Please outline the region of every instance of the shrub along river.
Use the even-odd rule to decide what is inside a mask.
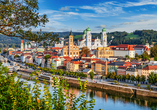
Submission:
[[[87,100],[93,99],[93,98],[95,99],[95,103],[94,110],[102,109],[105,110],[156,110],[157,108],[157,99],[155,98],[145,97],[122,93],[110,91],[108,90],[101,90],[93,88],[87,88],[86,94]],[[69,92],[73,91],[76,96],[79,96],[81,93],[80,89],[74,85],[70,85],[70,87]],[[39,83],[41,84],[41,94],[43,94],[43,88],[44,84],[43,83]],[[34,83],[33,81],[28,81],[28,84],[31,84],[31,87],[33,87]],[[53,91],[53,87],[52,87],[49,85],[48,84],[50,91]],[[26,80],[21,78],[20,80],[22,81],[26,81]],[[19,79],[16,76],[15,80]]]

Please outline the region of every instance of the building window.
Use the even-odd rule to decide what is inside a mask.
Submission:
[[[66,55],[66,51],[64,54]]]
[[[70,55],[72,55],[72,52],[70,52]]]
[[[78,52],[75,53],[78,55]]]

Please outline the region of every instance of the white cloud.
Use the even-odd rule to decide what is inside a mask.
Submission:
[[[66,6],[67,7],[61,7],[60,10],[62,11],[66,11],[70,10],[70,8]]]
[[[106,14],[111,16],[121,14],[119,13],[124,13],[124,12],[121,7],[113,7],[109,5],[105,6],[95,5],[97,6],[81,6],[80,9],[92,10],[99,14]]]
[[[75,11],[79,11],[79,9],[75,9]]]
[[[110,32],[117,31],[123,31],[132,32],[136,30],[150,29],[157,30],[157,26],[156,28],[157,23],[157,19],[153,19],[149,20],[140,20],[140,22],[138,21],[130,23],[127,24],[129,25],[118,25],[118,27],[113,27],[113,26],[107,30]],[[123,24],[122,22],[121,24]]]
[[[107,26],[105,25],[100,25],[98,26],[94,27],[96,28],[105,28]]]
[[[52,14],[57,12],[59,11],[53,10],[43,10],[39,12],[40,15],[47,14],[45,15]]]
[[[146,11],[148,9],[144,8],[141,8],[142,11]]]

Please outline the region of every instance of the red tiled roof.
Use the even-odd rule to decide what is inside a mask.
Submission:
[[[14,51],[15,54],[22,54],[24,52],[18,51]]]
[[[157,69],[157,65],[152,65],[154,66],[147,66],[144,68],[142,69],[145,70],[156,70]]]
[[[129,45],[130,44],[119,44],[117,47],[127,48]]]
[[[50,51],[44,51],[44,54],[52,54],[52,52]]]
[[[92,57],[93,55],[94,54],[90,54],[89,57]],[[86,57],[86,54],[85,54],[81,57]]]
[[[74,61],[71,63],[78,64],[82,63],[82,61]]]
[[[105,65],[107,63],[104,61],[97,61],[94,63],[97,63]],[[110,62],[107,62],[108,65]]]
[[[62,58],[66,59],[64,60],[70,61],[73,59],[68,56],[66,56]]]
[[[56,58],[59,56],[51,56],[50,60],[51,59]]]
[[[93,58],[91,60],[99,61],[101,59]]]
[[[52,49],[62,49],[59,47],[52,47]]]
[[[130,47],[126,50],[132,50],[133,51],[134,50],[132,46],[128,46]]]
[[[55,59],[54,61],[61,61],[59,59]]]
[[[42,58],[44,56],[39,56],[36,58]]]
[[[120,66],[116,69],[127,69],[127,66]]]

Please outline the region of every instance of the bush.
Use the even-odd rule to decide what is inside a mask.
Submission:
[[[117,80],[114,80],[114,83],[117,84]]]
[[[4,110],[9,109],[7,110],[12,110],[15,108],[18,110],[26,110],[30,109],[35,110],[49,110],[56,109],[54,110],[73,109],[78,109],[82,110],[85,109],[89,109],[91,110],[93,108],[95,101],[94,99],[87,101],[85,95],[84,95],[86,91],[87,82],[86,80],[83,84],[80,79],[78,79],[81,87],[82,95],[81,94],[78,98],[72,93],[69,93],[68,90],[68,85],[66,81],[61,77],[57,78],[55,75],[53,78],[54,81],[52,85],[54,87],[53,92],[52,90],[50,94],[49,87],[49,85],[48,87],[45,81],[44,84],[45,84],[44,87],[43,94],[41,94],[39,80],[37,80],[37,75],[34,81],[34,85],[32,89],[30,86],[26,83],[28,82],[20,82],[20,78],[15,82],[16,73],[14,73],[10,76],[7,74],[9,69],[6,67],[0,65],[0,78],[1,76],[0,80],[1,84],[0,91],[2,91],[0,95],[1,95],[0,100],[0,108]],[[37,73],[37,71],[33,72],[35,73],[31,73],[35,76]],[[66,97],[69,95],[70,94],[70,97]]]
[[[137,87],[140,87],[140,84],[138,84]]]

